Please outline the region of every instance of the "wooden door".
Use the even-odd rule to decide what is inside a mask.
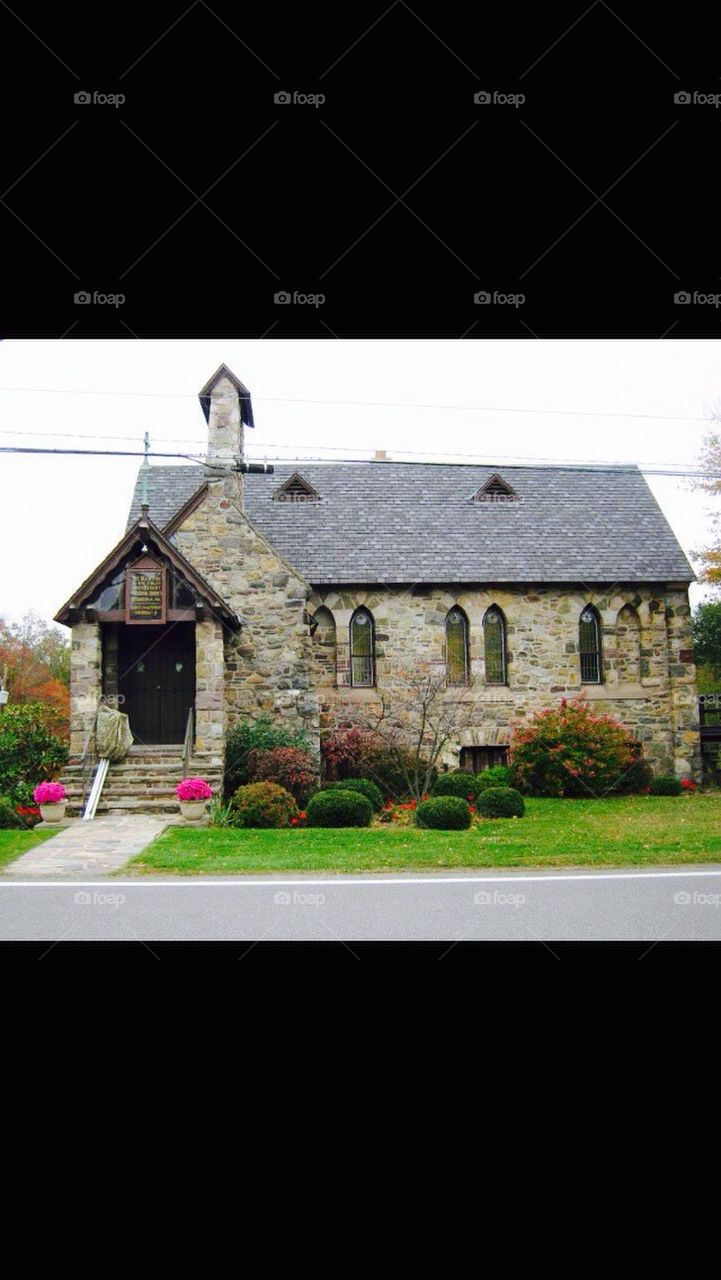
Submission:
[[[183,742],[188,713],[195,699],[195,640],[193,623],[172,623],[167,627],[121,626],[119,638],[119,691],[124,699],[121,708],[129,717],[130,727],[138,744],[179,744]]]

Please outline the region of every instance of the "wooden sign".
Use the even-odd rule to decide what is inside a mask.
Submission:
[[[150,556],[145,556],[126,568],[126,613],[125,620],[127,624],[165,624],[167,611],[166,568]]]

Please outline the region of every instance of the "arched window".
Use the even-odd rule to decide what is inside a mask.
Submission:
[[[372,616],[368,610],[362,607],[356,610],[351,618],[350,629],[351,684],[356,687],[372,687],[375,682],[375,659],[374,626]]]
[[[619,683],[637,683],[640,679],[640,653],[641,645],[640,622],[636,610],[630,605],[625,605],[618,613],[616,623],[616,661]]]
[[[456,606],[448,612],[446,619],[446,673],[447,683],[451,685],[465,685],[469,683],[468,623],[464,612],[460,607]]]
[[[505,622],[502,612],[497,606],[493,605],[487,611],[483,621],[485,668],[485,678],[487,684],[505,684],[507,680],[507,668]]]
[[[579,623],[579,647],[581,679],[582,683],[601,683],[602,675],[601,643],[600,620],[597,610],[591,605],[586,605],[581,613]]]
[[[319,685],[334,685],[336,681],[336,661],[337,657],[335,620],[331,612],[325,606],[321,606],[315,611],[311,625],[311,631],[313,642],[313,652],[316,669],[316,674]]]

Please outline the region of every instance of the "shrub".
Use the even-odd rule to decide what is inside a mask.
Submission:
[[[65,787],[61,783],[55,782],[43,782],[36,786],[33,793],[34,800],[39,805],[53,805],[62,803],[67,799]]]
[[[641,744],[635,741],[631,743],[633,755],[633,761],[623,774],[619,781],[613,789],[616,794],[640,794],[648,792],[653,778],[653,771],[648,761],[643,758]]]
[[[459,797],[463,799],[472,801],[475,797],[477,789],[477,783],[476,776],[470,773],[462,771],[441,774],[437,779],[433,788],[433,797],[450,796]]]
[[[176,794],[178,799],[183,802],[192,802],[212,799],[213,794],[212,789],[204,779],[199,777],[186,777],[176,786]]]
[[[467,801],[461,797],[453,795],[433,797],[420,803],[416,810],[416,821],[419,826],[432,829],[449,830],[464,830],[471,826],[471,814]]]
[[[361,778],[373,781],[385,795],[395,800],[401,800],[416,792],[419,796],[421,787],[432,787],[436,774],[435,768],[431,768],[411,749],[398,744],[391,744],[372,731],[350,728],[321,734],[321,755],[323,776],[336,781]]]
[[[308,803],[307,812],[308,825],[312,827],[338,828],[343,827],[366,827],[370,825],[373,811],[370,801],[363,795],[356,791],[339,788],[329,788],[315,794]]]
[[[658,775],[652,779],[650,786],[651,794],[655,796],[679,796],[682,792],[682,788],[680,780],[676,776],[670,775]]]
[[[207,812],[210,825],[219,828],[229,828],[236,825],[234,818],[234,810],[232,802],[224,803],[220,798],[216,797],[211,802],[208,808]]]
[[[256,720],[240,720],[231,726],[227,734],[224,787],[226,796],[232,795],[240,785],[251,781],[248,772],[248,757],[254,749],[271,750],[277,747],[296,747],[307,750],[308,744],[305,734],[292,732],[282,725],[277,724],[268,717],[262,717]]]
[[[689,778],[683,778],[680,782],[681,787],[684,792],[693,793],[697,791],[698,789],[696,782]]]
[[[54,778],[68,759],[68,748],[57,732],[59,722],[57,716],[47,707],[39,703],[7,705],[0,714],[0,794],[5,794],[17,803],[24,799],[23,788]]]
[[[308,752],[298,747],[288,746],[280,746],[269,749],[255,748],[249,754],[247,764],[249,781],[274,781],[283,787],[293,795],[298,805],[304,805],[318,782],[318,774],[312,758]]]
[[[542,795],[556,796],[603,795],[612,790],[636,759],[638,748],[621,723],[609,714],[599,715],[591,711],[583,697],[570,701],[562,699],[558,708],[548,708],[534,714],[528,723],[516,729],[511,746],[511,774],[514,785],[520,789]]]
[[[491,787],[481,792],[478,798],[477,808],[480,815],[491,818],[507,818],[524,816],[525,806],[522,795],[515,789],[508,787]]]
[[[508,787],[511,783],[511,770],[509,766],[503,765],[499,765],[490,767],[476,775],[476,793],[491,787]]]
[[[25,825],[21,817],[15,811],[12,801],[6,797],[0,797],[0,829],[21,828]]]
[[[325,789],[341,789],[355,791],[366,797],[369,801],[374,811],[379,813],[384,803],[383,794],[378,786],[370,779],[362,778],[351,778],[327,784]]]
[[[298,816],[298,808],[292,795],[282,787],[272,782],[256,782],[239,787],[232,798],[232,825],[244,828],[281,828],[290,826],[291,819]]]
[[[374,735],[357,728],[327,730],[321,733],[321,758],[323,775],[329,779],[341,780],[347,776],[355,776],[361,768],[361,759],[365,744],[374,739]]]

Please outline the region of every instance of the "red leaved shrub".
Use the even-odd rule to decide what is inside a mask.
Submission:
[[[548,796],[602,796],[621,788],[629,770],[639,768],[639,747],[622,724],[611,715],[593,713],[583,697],[569,701],[563,698],[557,708],[547,708],[534,714],[528,723],[515,728],[511,744],[511,764],[513,784],[525,791]]]
[[[283,787],[292,794],[299,806],[305,805],[310,795],[318,786],[319,781],[312,757],[305,751],[297,747],[276,747],[269,749],[256,748],[249,753],[247,763],[248,778],[252,781],[272,781]]]

